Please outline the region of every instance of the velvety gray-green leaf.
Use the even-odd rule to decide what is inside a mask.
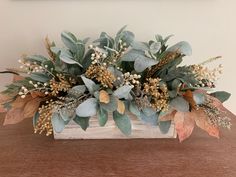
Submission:
[[[212,95],[210,96],[213,96],[220,100],[222,103],[226,101],[230,98],[231,94],[227,92],[223,91],[218,91],[210,94]]]
[[[76,108],[76,114],[80,117],[90,117],[96,115],[98,106],[98,102],[96,98],[90,98],[86,100],[82,103]]]
[[[95,82],[90,79],[87,78],[83,76],[81,76],[82,79],[89,92],[92,94],[99,89],[99,86],[95,84]]]
[[[188,112],[189,110],[189,104],[183,97],[177,96],[177,97],[172,100],[171,99],[170,106],[171,106],[177,110],[178,111],[184,112]]]
[[[105,126],[106,123],[108,119],[108,112],[105,110],[101,108],[100,108],[98,112],[98,117],[99,125],[101,126]]]
[[[113,113],[113,118],[115,122],[117,127],[119,128],[121,132],[127,136],[131,134],[131,126],[132,128],[130,119],[127,115],[123,114],[124,115],[117,113],[119,112],[115,111]]]
[[[114,95],[119,98],[121,99],[122,98],[127,98],[132,88],[132,87],[128,85],[125,85],[118,88],[118,89],[114,91]]]
[[[64,130],[65,124],[64,120],[62,119],[58,113],[53,113],[52,118],[51,120],[54,131],[58,133],[62,132]]]
[[[171,125],[171,121],[160,121],[159,123],[159,127],[162,133],[164,134],[168,133],[169,130]]]
[[[145,57],[145,56],[140,55],[135,61],[134,63],[134,67],[135,71],[140,72],[138,73],[142,72],[149,67],[150,67],[158,63],[158,62],[153,59]]]
[[[79,126],[80,124],[81,129],[82,128],[85,132],[86,130],[89,126],[89,121],[90,117],[81,117],[77,116],[73,119],[75,123],[76,122]]]

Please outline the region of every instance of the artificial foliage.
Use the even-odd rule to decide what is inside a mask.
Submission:
[[[159,127],[162,133],[167,133],[173,121],[180,141],[190,137],[195,125],[206,131],[210,136],[219,137],[219,131],[220,127],[230,129],[230,120],[235,117],[231,112],[224,107],[222,103],[230,97],[229,93],[222,91],[215,92],[215,83],[222,71],[221,65],[211,69],[205,65],[221,57],[212,58],[202,63],[187,66],[180,64],[186,56],[191,55],[192,50],[189,44],[183,41],[171,46],[167,45],[170,36],[164,38],[160,35],[156,35],[154,39],[147,42],[135,41],[133,32],[127,31],[124,26],[113,38],[103,31],[98,39],[88,45],[89,38],[79,39],[70,32],[62,32],[61,37],[64,46],[60,47],[46,37],[45,44],[48,56],[36,55],[24,55],[19,61],[21,69],[8,69],[0,73],[10,73],[14,74],[13,82],[6,86],[6,90],[1,93],[0,100],[0,112],[6,112],[4,125],[17,123],[26,118],[33,118],[34,133],[44,133],[48,136],[54,132],[61,132],[70,121],[75,121],[85,132],[89,125],[89,121],[91,117],[95,116],[100,126],[106,127],[106,123],[109,118],[108,114],[113,116],[113,120],[122,133],[128,136],[132,133],[132,123],[129,117],[130,113],[144,123]]]

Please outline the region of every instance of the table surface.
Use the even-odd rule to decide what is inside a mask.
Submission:
[[[177,139],[155,139],[119,140],[54,140],[53,137],[48,137],[41,135],[33,134],[32,124],[30,118],[18,124],[0,127],[0,177],[95,177],[112,177],[116,176],[121,177],[207,177],[236,177],[236,120],[231,121],[234,125],[230,131],[224,129],[221,134],[221,139],[211,138],[204,132],[196,128],[190,138],[182,143],[179,143]],[[3,119],[3,113],[0,118]]]

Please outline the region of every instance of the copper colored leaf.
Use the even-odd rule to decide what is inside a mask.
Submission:
[[[117,101],[118,105],[117,110],[120,114],[124,114],[125,110],[125,105],[122,101],[118,100]]]
[[[195,110],[196,114],[195,119],[196,125],[207,132],[208,132],[209,135],[219,138],[219,131],[218,127],[212,125],[208,122],[208,118],[204,111],[200,109],[196,111]]]
[[[19,75],[18,75],[14,74],[16,75],[13,75],[13,82],[20,81],[24,79],[24,77]]]
[[[41,98],[35,98],[26,103],[26,104],[24,108],[24,112],[23,110],[24,116],[23,114],[24,118],[29,118],[34,116],[34,115],[37,111],[39,107],[40,103],[42,100]]]
[[[99,101],[102,103],[108,104],[110,102],[110,98],[108,93],[106,91],[102,90],[101,90],[99,94]]]
[[[177,112],[175,115],[174,119],[175,125],[176,130],[178,135],[179,141],[181,142],[186,139],[191,135],[194,128],[194,118],[195,114],[191,112]]]
[[[32,99],[31,95],[27,95],[25,98],[21,98],[20,96],[17,97],[15,101],[12,102],[11,106],[14,108],[23,108],[27,102],[31,101],[29,100],[33,100]]]
[[[188,90],[187,90],[183,96],[184,96],[185,100],[187,100],[189,103],[191,107],[195,109],[196,107],[196,103],[193,98],[193,94],[192,91]]]
[[[21,122],[24,118],[23,113],[23,109],[17,108],[13,109],[15,108],[11,109],[11,110],[7,112],[3,125],[14,124]]]
[[[0,94],[0,104],[3,104],[11,99],[9,96],[2,94]]]
[[[0,103],[0,113],[2,113],[6,112],[6,110]]]
[[[32,97],[33,98],[40,97],[44,97],[46,95],[42,92],[37,91],[34,91],[30,92],[30,93]]]

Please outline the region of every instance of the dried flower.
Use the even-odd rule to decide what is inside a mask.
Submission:
[[[106,87],[113,88],[113,84],[115,80],[116,80],[114,75],[104,66],[95,65],[91,65],[87,70],[85,74],[87,78],[94,79],[101,83],[103,87]]]
[[[151,102],[150,100],[151,107],[157,110],[164,110],[164,111],[168,109],[168,98],[169,98],[167,86],[163,83],[159,82],[162,80],[158,78],[150,78],[146,80],[148,81],[144,83],[144,87],[143,89],[144,93],[148,96],[151,96]]]

